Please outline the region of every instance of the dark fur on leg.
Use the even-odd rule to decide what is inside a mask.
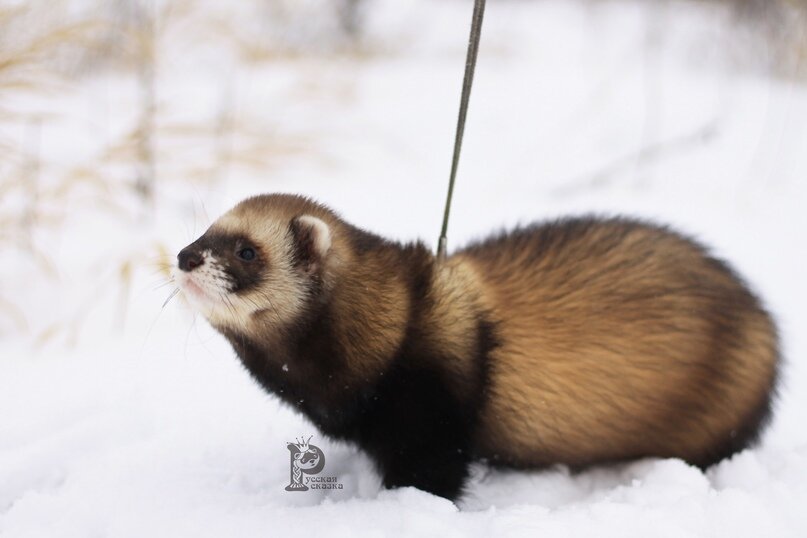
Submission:
[[[472,428],[476,418],[468,414],[468,408],[457,401],[437,374],[400,367],[386,376],[391,381],[379,387],[379,398],[364,426],[359,444],[365,448],[377,464],[385,487],[399,487],[412,486],[453,500],[458,497],[467,478]]]

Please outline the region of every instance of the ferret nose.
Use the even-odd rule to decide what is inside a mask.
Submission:
[[[198,252],[186,246],[177,256],[178,261],[178,265],[180,269],[187,272],[191,271],[195,268],[202,265],[204,260]]]

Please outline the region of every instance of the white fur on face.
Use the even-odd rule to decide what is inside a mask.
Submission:
[[[298,315],[307,299],[303,280],[305,276],[292,265],[292,247],[288,232],[288,223],[269,219],[258,222],[245,222],[229,212],[212,225],[219,229],[231,232],[237,232],[245,227],[250,230],[250,235],[256,239],[268,262],[268,269],[260,286],[255,289],[240,293],[233,293],[233,282],[229,276],[223,263],[219,261],[208,251],[204,252],[204,263],[190,272],[177,271],[176,279],[189,304],[215,326],[249,330],[250,323],[258,313],[266,323],[279,327],[292,320]],[[330,238],[328,234],[326,249],[330,247]]]
[[[195,309],[210,319],[214,312],[220,309],[222,304],[227,302],[227,298],[231,293],[233,282],[224,268],[217,258],[213,256],[211,250],[204,250],[202,254],[203,264],[189,272],[183,271],[178,268],[174,269],[174,276],[179,287],[189,304]]]

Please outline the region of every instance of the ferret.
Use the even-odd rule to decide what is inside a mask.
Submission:
[[[735,272],[695,242],[664,227],[627,218],[568,218],[518,228],[472,244],[440,260],[421,243],[400,244],[353,226],[326,207],[300,196],[273,194],[247,198],[213,223],[207,231],[178,254],[177,284],[187,299],[231,344],[244,366],[261,386],[304,414],[328,437],[351,442],[370,455],[386,487],[412,486],[454,500],[462,494],[472,461],[525,469],[564,464],[574,469],[647,457],[679,458],[702,469],[754,443],[770,417],[779,361],[776,329],[769,314]]]

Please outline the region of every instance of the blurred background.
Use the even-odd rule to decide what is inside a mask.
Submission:
[[[0,336],[75,343],[83,320],[103,301],[115,297],[117,318],[125,319],[134,273],[157,263],[163,270],[172,263],[178,228],[191,240],[218,214],[246,194],[279,190],[301,192],[335,206],[364,225],[393,236],[435,240],[450,154],[471,6],[463,0],[248,0],[225,4],[210,0],[24,1],[0,1],[0,247],[1,251]],[[488,10],[453,226],[453,244],[494,227],[571,210],[640,211],[655,216],[653,204],[630,203],[641,192],[657,191],[674,216],[699,209],[721,221],[725,207],[736,209],[736,225],[749,205],[778,207],[789,185],[805,177],[806,2],[799,0],[585,0],[492,0]]]
[[[390,237],[436,245],[449,168],[472,6],[471,0],[153,0],[0,0],[0,385],[0,405],[26,412],[2,426],[6,446],[21,453],[45,432],[93,416],[90,429],[102,437],[122,415],[133,417],[125,429],[159,437],[159,424],[188,424],[186,442],[210,439],[209,427],[242,428],[244,437],[266,418],[266,398],[250,385],[227,346],[178,299],[162,305],[173,289],[167,279],[177,251],[202,233],[215,218],[246,195],[275,191],[302,193],[331,206],[351,222]],[[627,214],[668,223],[704,241],[745,275],[779,320],[788,361],[776,423],[766,443],[787,447],[807,443],[802,425],[807,404],[807,337],[807,240],[807,1],[798,0],[489,0],[449,232],[449,250],[502,227],[571,213]],[[16,472],[0,489],[0,505],[74,467],[42,458],[8,466]],[[274,442],[306,432],[300,419],[291,414],[260,431]],[[76,453],[99,455],[76,439]],[[216,405],[199,403],[218,393]],[[234,427],[231,410],[241,405]]]

